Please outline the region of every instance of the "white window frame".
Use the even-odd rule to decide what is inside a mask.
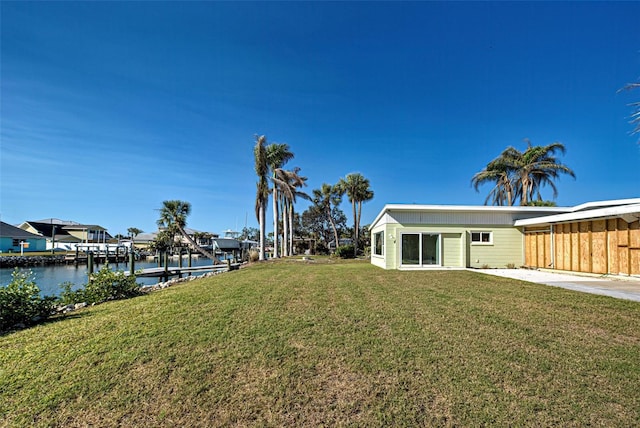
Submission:
[[[493,245],[493,231],[470,231],[470,241],[471,245],[476,245],[480,246],[485,245],[485,246],[489,245]],[[480,241],[474,241],[473,238],[473,234],[480,234]],[[489,236],[489,240],[487,241],[483,241],[482,238],[483,234],[485,234]]]
[[[374,232],[373,237],[374,237],[373,242],[372,255],[376,257],[384,257],[385,255],[385,238],[384,231]],[[376,248],[377,240],[376,236],[380,235],[382,240],[381,247],[381,252],[380,254],[376,253]]]
[[[400,242],[398,254],[399,256],[399,266],[404,269],[418,269],[439,268],[443,266],[442,262],[443,252],[443,246],[442,233],[438,232],[414,231],[407,231],[400,234]],[[405,264],[402,262],[403,258],[402,247],[402,240],[404,235],[419,235],[419,264]],[[423,256],[422,252],[423,244],[423,235],[438,236],[438,264],[426,264],[422,263]]]

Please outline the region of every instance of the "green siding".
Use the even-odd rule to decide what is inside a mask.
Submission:
[[[523,237],[521,231],[514,227],[508,226],[479,226],[457,225],[403,225],[395,223],[389,223],[378,226],[370,232],[374,233],[384,229],[385,235],[385,244],[384,257],[372,256],[372,264],[387,269],[400,269],[400,260],[401,234],[406,233],[428,233],[441,235],[441,266],[446,267],[479,267],[488,266],[494,268],[503,268],[512,263],[516,266],[521,266],[523,259]],[[493,245],[471,245],[470,231],[492,231]]]
[[[450,267],[463,267],[462,244],[462,233],[443,233],[441,237],[443,244],[442,265]]]
[[[480,268],[486,266],[493,268],[505,268],[507,264],[513,263],[516,266],[521,266],[523,262],[523,236],[520,230],[514,227],[473,227],[468,230],[493,232],[493,241],[491,245],[477,245],[471,244],[471,240],[468,236],[468,243],[470,267]]]
[[[388,224],[389,232],[397,239],[393,249],[393,258],[388,258],[387,263],[388,269],[397,269],[400,265],[400,248],[401,244],[400,239],[401,234],[406,233],[428,233],[441,235],[441,266],[446,267],[463,267],[462,244],[462,237],[465,230],[457,227],[443,226],[411,225]]]
[[[386,269],[395,269],[393,262],[395,255],[395,245],[392,240],[389,239],[389,225],[383,225],[371,230],[371,236],[383,230],[384,234],[384,247],[383,256],[379,256],[374,254],[373,242],[373,238],[371,240],[371,263],[379,267]]]

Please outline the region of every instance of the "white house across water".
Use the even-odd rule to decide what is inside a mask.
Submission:
[[[583,272],[622,275],[640,275],[640,198],[623,200],[592,202],[572,207],[470,206],[394,204],[386,205],[371,224],[371,263],[385,269],[409,269],[488,267],[498,268],[523,266]]]

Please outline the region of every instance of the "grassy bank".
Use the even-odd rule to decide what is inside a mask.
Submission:
[[[77,313],[59,321],[0,337],[0,425],[16,426],[143,425],[149,426],[296,425],[416,426],[421,425],[577,425],[636,426],[640,424],[640,304],[467,272],[404,272],[379,270],[364,262],[314,263],[286,261],[261,264],[242,270],[181,285],[135,299],[104,304]]]

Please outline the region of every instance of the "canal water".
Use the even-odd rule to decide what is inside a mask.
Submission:
[[[75,286],[71,289],[77,289],[83,287],[87,282],[87,276],[88,269],[87,265],[77,265],[70,264],[66,265],[37,266],[25,268],[19,268],[20,271],[26,271],[30,270],[33,274],[35,282],[38,287],[41,291],[41,295],[58,296],[62,291],[60,284],[67,282],[73,283]],[[0,286],[5,286],[11,283],[13,268],[0,268]],[[157,262],[139,261],[135,261],[135,270],[157,267]],[[203,266],[213,264],[210,259],[197,257],[192,259],[192,266]],[[128,272],[129,268],[128,263],[110,263],[108,266],[113,270],[118,271],[118,270]],[[144,285],[152,285],[158,283],[159,278],[137,278],[138,283]],[[178,266],[178,259],[169,259],[169,266]],[[104,264],[94,265],[94,272],[104,267]],[[186,267],[189,261],[183,257],[182,266]],[[205,272],[200,273],[195,273],[192,275],[201,275]]]

